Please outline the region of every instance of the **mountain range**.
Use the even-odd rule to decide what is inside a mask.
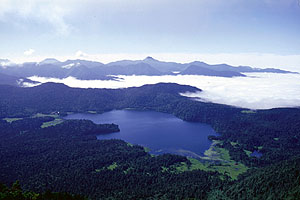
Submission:
[[[0,74],[16,77],[29,77],[34,76],[58,78],[65,78],[71,76],[83,80],[92,80],[96,79],[101,80],[114,80],[116,75],[145,75],[149,76],[172,75],[199,75],[225,77],[239,77],[246,76],[242,73],[257,72],[286,73],[296,73],[279,69],[271,68],[262,69],[258,68],[254,68],[247,66],[240,66],[236,67],[225,64],[210,65],[203,62],[196,61],[189,63],[163,62],[150,57],[148,57],[143,60],[123,60],[104,64],[99,62],[83,60],[69,60],[62,62],[52,58],[48,58],[40,62],[28,62],[21,64],[15,64],[6,59],[0,59]]]

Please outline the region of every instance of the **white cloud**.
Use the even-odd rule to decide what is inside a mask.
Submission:
[[[266,109],[278,107],[293,107],[300,106],[300,74],[284,74],[262,73],[249,73],[247,77],[238,77],[232,78],[214,77],[189,75],[167,76],[119,76],[124,79],[118,81],[106,80],[81,80],[71,77],[65,79],[61,79],[37,77],[30,77],[33,81],[45,82],[49,81],[63,83],[71,87],[86,88],[123,88],[137,86],[141,86],[145,84],[153,84],[161,82],[171,82],[186,85],[196,86],[204,91],[200,93],[188,94],[189,96],[201,98],[202,100],[217,103],[253,109]]]
[[[38,22],[42,24],[46,23],[51,25],[54,30],[56,34],[65,36],[69,34],[72,28],[72,26],[66,22],[65,18],[70,12],[68,4],[71,2],[52,0],[45,0],[41,1],[37,0],[0,0],[0,20],[3,21],[14,24],[17,26],[23,27],[23,20],[34,22]],[[10,15],[13,15],[15,18],[11,19]]]
[[[75,53],[76,58],[77,57],[89,57],[89,55],[79,50]]]
[[[74,65],[75,67],[75,63],[70,63],[70,64],[62,66],[62,68],[69,69],[71,69]]]
[[[24,55],[26,56],[30,56],[36,51],[33,49],[29,49],[25,51],[24,50]]]
[[[11,65],[14,65],[14,63],[9,60],[1,59],[0,60],[0,66],[3,68],[5,68]]]

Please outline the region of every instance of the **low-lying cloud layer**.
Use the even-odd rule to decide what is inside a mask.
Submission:
[[[54,82],[63,83],[71,87],[88,88],[123,88],[137,86],[141,86],[145,84],[153,84],[161,82],[171,82],[181,84],[194,86],[203,90],[203,92],[183,95],[200,98],[202,101],[206,101],[253,109],[266,109],[278,107],[295,107],[300,106],[300,74],[284,74],[262,73],[250,73],[245,77],[226,78],[220,77],[214,77],[191,75],[165,76],[118,76],[123,79],[118,81],[108,80],[81,80],[71,77],[62,79],[39,77],[30,77],[30,80],[42,82]]]

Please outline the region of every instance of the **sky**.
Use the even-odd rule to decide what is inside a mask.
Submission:
[[[53,57],[61,60],[72,59],[79,59],[97,60],[105,63],[121,59],[142,59],[149,55],[161,60],[183,62],[198,60],[207,62],[211,64],[224,63],[235,65],[250,65],[256,67],[276,67],[300,71],[300,4],[299,0],[170,0],[40,0],[0,0],[0,58],[7,58],[15,62],[38,61],[48,57]]]

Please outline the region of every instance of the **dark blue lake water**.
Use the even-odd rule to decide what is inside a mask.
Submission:
[[[259,152],[255,150],[255,151],[250,154],[250,156],[253,156],[259,158],[262,156],[262,153]]]
[[[114,110],[114,111],[101,114],[73,114],[69,115],[64,119],[88,119],[98,124],[101,123],[113,123],[118,124],[121,131],[120,132],[96,136],[99,139],[120,139],[133,144],[138,144],[151,149],[150,153],[156,154],[171,153],[194,157],[202,156],[205,150],[209,149],[209,147],[213,143],[206,138],[210,135],[217,135],[215,131],[208,125],[200,123],[187,122],[177,118],[172,115],[163,113],[147,111]]]

